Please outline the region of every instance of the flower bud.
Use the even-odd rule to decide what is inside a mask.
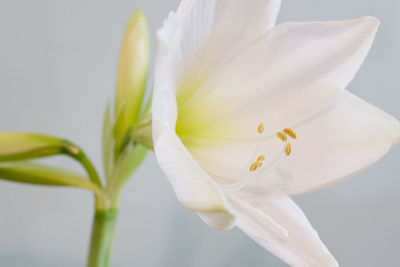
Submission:
[[[114,131],[117,147],[120,143],[124,136],[131,127],[137,122],[142,105],[145,90],[149,64],[149,39],[147,23],[145,18],[141,11],[136,11],[132,16],[129,21],[122,45],[120,57],[116,96],[115,101],[115,109],[116,123]]]
[[[0,162],[8,161],[12,161],[23,160],[34,158],[45,157],[63,153],[65,151],[65,147],[66,141],[56,138],[44,135],[23,133],[18,133],[0,132]]]

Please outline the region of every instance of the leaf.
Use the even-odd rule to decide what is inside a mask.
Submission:
[[[119,166],[117,177],[118,181],[118,184],[122,184],[126,183],[126,182],[137,169],[141,164],[145,158],[147,154],[148,150],[145,146],[138,144],[136,144],[129,152],[125,152],[121,158],[121,160]]]
[[[103,125],[102,140],[102,148],[103,164],[105,176],[108,182],[111,178],[112,174],[114,165],[114,148],[113,150],[114,145],[113,132],[113,121],[111,111],[110,103],[108,103],[106,109],[104,117]]]
[[[148,98],[146,106],[144,108],[141,112],[140,119],[142,119],[151,115],[152,101],[153,97],[153,94],[152,91]]]
[[[135,125],[131,131],[130,136],[130,137],[136,144],[140,144],[148,148],[149,149],[154,150],[153,144],[152,127],[152,118],[149,114],[148,116],[142,119],[139,123]]]

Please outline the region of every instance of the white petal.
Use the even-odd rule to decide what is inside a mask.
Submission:
[[[201,51],[211,60],[209,64],[213,65],[216,61],[228,58],[238,50],[246,43],[256,38],[274,25],[279,8],[280,0],[259,0],[248,3],[241,1],[213,0],[195,1],[186,0],[182,2],[176,13],[172,13],[158,33],[159,41],[159,49],[157,57],[154,95],[153,100],[153,133],[155,153],[162,168],[170,180],[179,199],[185,207],[201,212],[201,217],[212,226],[219,229],[223,229],[231,227],[235,217],[229,213],[225,198],[212,179],[194,160],[174,132],[177,115],[176,93],[182,84],[177,81],[183,78],[187,73],[188,66],[193,63],[201,68],[204,57],[199,55]],[[218,57],[212,58],[214,53],[227,52]],[[232,16],[236,17],[232,21]]]
[[[316,231],[314,230],[301,210],[288,196],[278,192],[272,192],[262,195],[243,195],[239,197],[232,197],[232,207],[237,214],[237,226],[263,247],[292,266],[297,267],[334,267],[338,266],[337,262],[329,252],[321,241]]]
[[[269,31],[260,39],[253,43],[232,59],[205,81],[201,82],[196,94],[188,100],[184,97],[178,99],[180,116],[177,130],[184,132],[192,131],[203,135],[208,128],[209,136],[228,137],[250,137],[255,135],[255,128],[262,120],[266,125],[266,131],[274,132],[309,118],[329,106],[341,91],[351,80],[359,68],[368,52],[373,40],[379,23],[375,18],[364,17],[355,20],[324,22],[313,22],[305,23],[299,22],[282,24]]]
[[[235,226],[236,218],[235,216],[230,213],[226,212],[200,212],[202,213],[198,213],[198,214],[203,221],[207,224],[213,228],[217,230],[226,230],[230,229]]]
[[[182,1],[176,13],[171,13],[158,33],[159,40],[165,45],[169,46],[171,50],[169,56],[173,58],[175,78],[180,80],[182,84],[186,78],[196,71],[196,76],[201,76],[210,71],[210,67],[220,65],[225,60],[231,57],[247,44],[260,36],[267,30],[274,26],[280,6],[280,0],[254,0],[250,1],[236,0],[190,0],[188,1]]]
[[[178,198],[186,208],[197,211],[205,212],[209,211],[213,212],[226,211],[226,199],[220,191],[215,183],[200,167],[187,151],[177,136],[167,130],[163,130],[162,132],[158,133],[157,137],[154,141],[154,146],[157,159],[161,167],[169,179],[173,187]]]
[[[400,140],[400,124],[396,119],[348,92],[344,91],[338,101],[330,108],[311,120],[297,127],[298,138],[293,144],[293,154],[281,163],[275,174],[267,179],[274,179],[287,194],[297,194],[319,189],[340,181],[367,167],[378,160],[395,144]]]
[[[204,90],[211,90],[208,95],[187,104],[180,112],[177,129],[192,154],[208,172],[220,176],[228,176],[233,172],[240,175],[245,172],[244,176],[248,175],[249,167],[260,154],[268,156],[264,166],[274,164],[276,155],[280,153],[275,147],[266,147],[263,151],[257,148],[260,138],[273,136],[278,141],[274,134],[286,127],[295,127],[298,123],[313,117],[330,106],[339,95],[343,88],[352,78],[367,54],[375,34],[378,23],[376,19],[366,17],[354,20],[333,22],[290,23],[281,25],[267,33],[262,40],[254,44],[226,66],[224,74],[215,78],[219,81],[213,89],[211,81]],[[257,127],[260,122],[265,123],[265,133],[261,137],[257,132]],[[237,181],[237,177],[231,177],[230,181]]]
[[[168,83],[162,84],[158,87],[156,87],[153,99],[153,135],[154,151],[160,166],[167,176],[174,189],[178,199],[186,208],[200,212],[205,221],[211,226],[217,229],[224,229],[231,228],[234,220],[234,216],[230,212],[227,206],[226,199],[215,182],[198,164],[189,153],[175,133],[176,109],[176,104],[173,90],[168,90]]]

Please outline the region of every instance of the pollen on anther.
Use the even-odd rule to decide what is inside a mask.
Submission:
[[[254,162],[250,167],[249,171],[250,170],[252,172],[256,171],[260,166],[260,162]]]
[[[260,155],[257,159],[257,162],[261,162],[261,163],[265,160],[265,156],[264,155]]]
[[[262,122],[258,125],[258,129],[257,129],[259,134],[262,134],[264,131],[264,124]]]
[[[288,143],[285,149],[285,152],[288,157],[292,152],[292,148],[291,143]]]
[[[289,128],[285,128],[284,130],[284,134],[285,133],[292,138],[295,139],[297,138],[297,134],[293,129]]]
[[[277,135],[278,139],[279,138],[284,142],[288,141],[287,140],[287,137],[284,133],[280,132],[278,132]]]

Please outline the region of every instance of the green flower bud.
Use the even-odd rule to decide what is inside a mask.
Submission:
[[[51,156],[65,152],[67,142],[61,139],[43,135],[35,134],[22,133],[18,133],[0,132],[0,162],[9,161],[25,160],[27,159]]]
[[[120,57],[115,106],[116,122],[114,132],[116,146],[119,146],[124,136],[131,127],[137,122],[141,109],[146,85],[149,63],[149,37],[147,23],[145,18],[141,11],[136,11],[132,16],[129,21],[122,45]]]

